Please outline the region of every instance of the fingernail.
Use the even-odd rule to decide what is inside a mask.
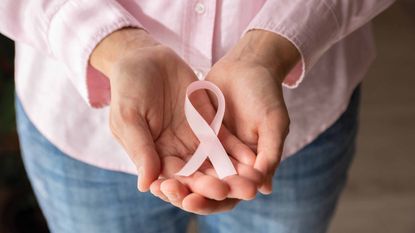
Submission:
[[[264,195],[268,195],[272,194],[272,177],[267,176],[264,182],[258,190]]]
[[[262,187],[259,189],[260,193],[262,193],[264,195],[269,195],[273,192],[269,190]]]
[[[142,190],[140,186],[140,178],[138,178],[137,183],[137,187],[138,191],[142,192]]]

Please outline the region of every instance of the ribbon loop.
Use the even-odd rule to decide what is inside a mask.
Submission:
[[[187,88],[185,102],[185,115],[190,127],[198,139],[200,143],[193,155],[185,165],[176,175],[187,176],[194,174],[207,158],[209,158],[219,178],[222,179],[226,177],[237,173],[231,161],[217,136],[221,126],[225,111],[225,100],[223,95],[219,88],[209,81],[202,80],[200,81],[196,81],[190,84]],[[208,124],[191,103],[189,97],[192,93],[201,89],[206,89],[213,92],[217,98],[218,104],[217,112],[210,125]]]

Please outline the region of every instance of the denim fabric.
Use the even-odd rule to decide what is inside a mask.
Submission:
[[[160,200],[147,193],[139,193],[136,188],[136,177],[129,174],[107,170],[92,166],[71,158],[53,145],[35,128],[26,115],[18,99],[16,99],[17,122],[23,158],[28,175],[38,200],[46,218],[52,233],[119,233],[141,232],[146,233],[185,233],[191,215]],[[350,101],[348,108],[336,122],[311,143],[291,157],[282,162],[274,178],[274,191],[272,195],[258,195],[255,200],[241,203],[231,212],[206,216],[197,216],[199,231],[203,233],[260,233],[264,232],[283,233],[321,233],[326,231],[340,194],[346,182],[347,172],[354,154],[357,129],[357,120],[359,100],[359,88],[357,88]]]

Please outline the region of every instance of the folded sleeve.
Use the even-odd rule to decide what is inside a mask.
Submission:
[[[297,63],[284,80],[284,85],[290,88],[295,88],[300,84],[304,76],[325,52],[334,44],[368,22],[394,2],[393,0],[314,0],[307,1],[300,0],[267,0],[258,13],[250,23],[245,31],[246,32],[252,29],[261,29],[270,31],[278,34],[289,40],[299,51],[301,55],[301,62]]]
[[[91,97],[97,94],[90,93],[94,89],[87,86],[89,84],[93,85],[94,81],[88,80],[88,75],[98,75],[89,65],[89,58],[92,51],[99,42],[110,33],[124,27],[141,27],[140,23],[125,9],[115,0],[38,0],[34,1],[20,0],[2,0],[0,4],[0,32],[5,35],[16,41],[27,44],[43,52],[64,64],[67,68],[67,75],[71,80],[83,98],[91,105]],[[91,77],[92,80],[99,81],[98,77]],[[95,86],[103,86],[100,84],[95,84]]]

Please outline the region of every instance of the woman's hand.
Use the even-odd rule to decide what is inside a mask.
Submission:
[[[222,200],[228,197],[242,199],[252,199],[256,193],[257,185],[262,182],[260,173],[253,170],[254,155],[249,148],[223,127],[220,132],[219,137],[228,153],[232,155],[234,163],[239,175],[235,175],[222,180],[218,179],[212,166],[207,163],[193,175],[188,177],[178,177],[174,175],[185,163],[196,149],[199,143],[188,125],[184,113],[184,104],[186,89],[191,82],[197,80],[192,70],[169,48],[156,42],[145,31],[137,29],[124,29],[110,35],[102,41],[94,51],[91,57],[91,64],[103,73],[110,79],[111,89],[110,116],[110,126],[114,136],[123,146],[136,166],[139,176],[138,188],[142,191],[147,191],[152,183],[158,184],[165,194],[157,193],[159,197],[170,201],[178,206],[191,211],[193,207],[199,205],[199,200],[206,198],[214,200]],[[199,91],[191,95],[191,102],[208,122],[212,120],[215,114],[215,110],[206,92]]]
[[[259,190],[266,195],[272,192],[272,178],[280,161],[285,139],[289,130],[289,119],[282,92],[282,82],[289,71],[299,60],[298,50],[286,39],[274,33],[261,30],[250,30],[231,51],[215,64],[207,76],[207,80],[212,81],[221,89],[226,99],[227,109],[224,120],[224,125],[245,144],[249,146],[257,155],[254,167],[265,175],[265,182]]]

